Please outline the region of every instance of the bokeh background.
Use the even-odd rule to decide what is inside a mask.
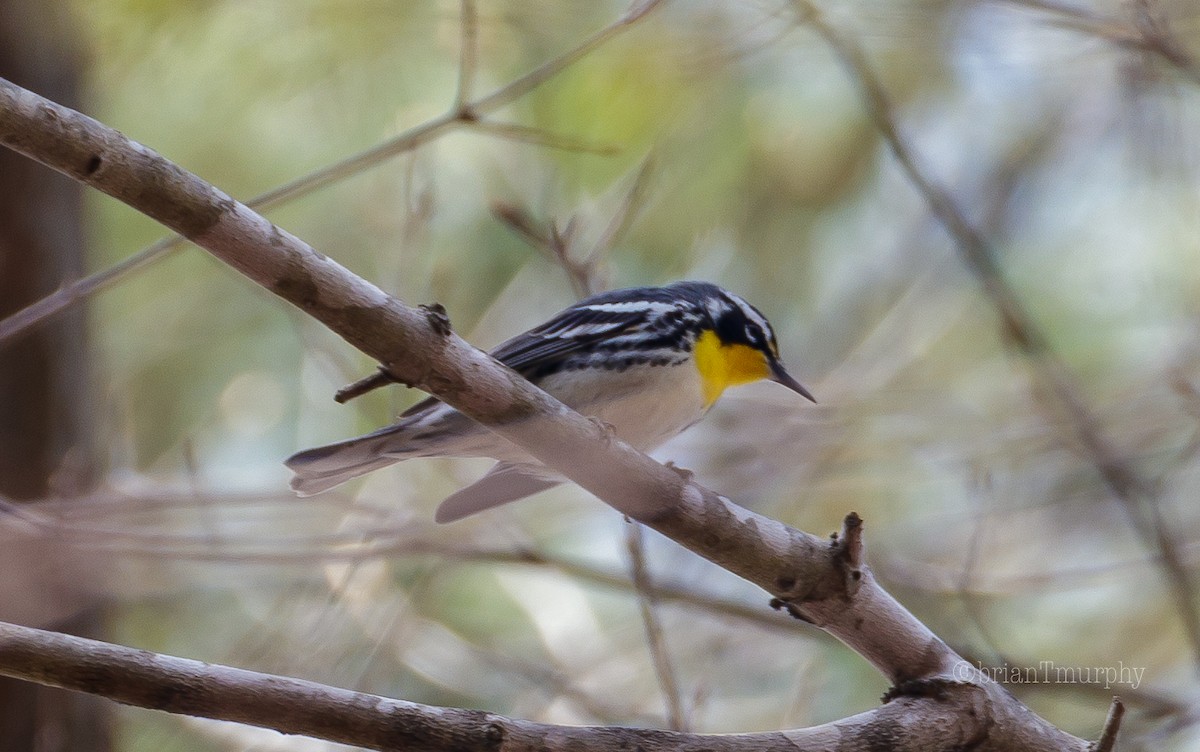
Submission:
[[[567,306],[577,293],[559,258],[499,217],[499,206],[551,234],[597,287],[708,279],[744,295],[772,318],[789,367],[820,399],[816,407],[769,383],[728,392],[706,421],[658,452],[741,504],[817,534],[832,532],[851,509],[866,518],[869,561],[886,586],[949,644],[987,668],[1047,719],[1080,736],[1096,737],[1113,693],[1130,705],[1121,749],[1200,749],[1200,643],[1193,592],[1200,541],[1200,63],[1200,11],[1188,1],[1105,2],[871,0],[806,4],[673,0],[488,115],[491,126],[440,129],[417,147],[369,164],[267,212],[280,225],[408,303],[442,302],[460,334],[486,348]],[[422,395],[394,386],[340,407],[331,394],[374,367],[331,334],[195,248],[180,248],[89,298],[85,344],[67,358],[88,396],[88,441],[76,441],[42,499],[0,519],[19,546],[3,617],[49,626],[86,606],[100,635],[115,642],[397,697],[555,722],[674,725],[716,733],[818,724],[875,706],[887,682],[849,649],[767,608],[767,595],[650,532],[631,555],[629,523],[582,491],[568,487],[446,527],[431,523],[437,501],[484,472],[487,462],[414,460],[313,499],[292,499],[281,460],[298,449],[377,428]],[[463,6],[456,2],[313,0],[90,0],[44,3],[85,111],[242,199],[253,198],[445,115],[461,89]],[[487,95],[561,55],[622,16],[625,3],[478,0],[468,100]],[[108,706],[112,750],[325,750],[335,746],[227,724]],[[92,191],[83,196],[87,272],[106,269],[165,236],[163,227]],[[994,281],[967,257],[985,249],[1024,317],[1001,316]],[[884,135],[895,126],[914,169],[953,205],[936,207]],[[987,242],[984,249],[947,230],[946,213],[966,219]],[[633,562],[641,560],[655,588],[634,587]],[[1068,682],[1046,664],[1078,671]]]

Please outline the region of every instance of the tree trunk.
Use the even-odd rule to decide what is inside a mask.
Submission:
[[[69,494],[84,489],[92,478],[91,407],[85,322],[81,312],[72,312],[0,346],[0,495],[12,500],[33,501],[51,494]],[[85,265],[80,185],[12,152],[0,150],[0,316],[8,315],[81,274]],[[56,99],[79,105],[80,63],[65,3],[42,0],[0,0],[0,75]],[[68,572],[76,567],[34,537],[5,537],[0,542],[0,564],[5,582],[0,588],[0,618],[14,618],[85,636],[99,636],[100,614]],[[7,679],[0,681],[0,747],[4,752],[81,750],[102,751],[110,747],[110,705],[94,698]]]

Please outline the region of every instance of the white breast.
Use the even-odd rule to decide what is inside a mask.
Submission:
[[[704,416],[705,410],[700,375],[689,359],[681,364],[634,368],[624,372],[596,370],[569,371],[556,374],[546,379],[543,388],[583,414],[594,417],[612,426],[617,436],[642,451],[648,451],[669,440]]]

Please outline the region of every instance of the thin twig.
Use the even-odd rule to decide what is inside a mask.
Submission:
[[[794,0],[802,21],[815,30],[839,58],[860,90],[871,118],[907,176],[936,217],[955,241],[955,246],[969,270],[976,276],[985,294],[999,314],[1005,339],[1014,344],[1049,390],[1065,414],[1077,440],[1147,546],[1161,557],[1163,572],[1190,643],[1195,667],[1200,672],[1200,621],[1194,587],[1175,538],[1165,521],[1152,489],[1101,430],[1099,422],[1082,397],[1073,373],[1057,354],[1000,269],[993,248],[958,207],[948,190],[929,176],[905,137],[901,134],[890,97],[858,44],[835,28],[809,0]]]
[[[0,524],[5,518],[82,550],[165,560],[263,565],[326,564],[338,562],[361,562],[401,558],[434,557],[439,561],[544,567],[605,588],[628,590],[637,588],[627,573],[601,568],[581,560],[568,559],[539,549],[523,547],[509,549],[460,544],[448,544],[427,540],[420,526],[399,524],[383,515],[376,525],[305,535],[223,536],[217,546],[205,535],[140,531],[128,522],[106,525],[74,523],[80,501],[72,499],[59,515],[42,514],[40,507],[54,504],[53,500],[40,504],[38,510],[0,498]],[[690,606],[724,617],[745,621],[771,630],[794,631],[794,623],[768,611],[733,599],[709,595],[694,588],[691,584],[651,582],[645,586],[652,600]],[[806,629],[800,634],[813,639],[829,639],[822,633]],[[180,506],[173,502],[154,508],[155,515]],[[199,503],[191,493],[178,496],[180,502]],[[166,490],[153,496],[155,502],[172,496]],[[373,511],[360,504],[353,507],[356,514]],[[116,507],[119,499],[104,503],[106,507]],[[281,503],[294,504],[294,499],[286,499]],[[222,506],[232,502],[222,498]]]
[[[644,203],[645,195],[653,167],[653,160],[650,155],[643,159],[636,172],[630,186],[610,221],[590,252],[585,255],[582,263],[589,268],[594,268],[598,258],[609,252],[631,227]]]
[[[1116,745],[1117,737],[1125,710],[1124,706],[1119,697],[1114,696],[1100,737],[1094,745],[1094,752],[1114,752]]]
[[[551,219],[544,230],[527,209],[509,202],[493,202],[492,213],[540,252],[541,251],[562,268],[578,297],[594,294],[605,288],[599,270],[605,256],[626,233],[636,218],[644,202],[649,176],[652,170],[652,159],[648,156],[639,165],[630,184],[613,214],[590,250],[579,261],[573,249],[578,217],[571,216],[561,230],[558,223]]]
[[[620,154],[621,148],[614,144],[592,143],[567,135],[554,133],[541,128],[488,119],[482,119],[472,123],[472,130],[487,133],[513,141],[532,144],[546,148],[569,152],[589,154],[600,156],[614,156]]]
[[[574,48],[488,95],[480,98],[471,104],[471,110],[478,114],[489,113],[521,97],[609,40],[627,28],[632,26],[665,3],[665,0],[648,0],[634,5],[620,18],[610,25],[597,32]]]
[[[377,371],[337,390],[334,397],[335,402],[342,404],[382,387],[400,383],[381,366]]]
[[[459,112],[469,112],[470,93],[477,70],[478,56],[478,15],[475,0],[461,0],[460,25],[460,61],[453,109]]]
[[[534,248],[542,252],[563,270],[577,299],[596,293],[601,288],[595,273],[595,266],[576,261],[571,250],[576,227],[575,218],[571,217],[561,231],[555,221],[550,221],[544,230],[527,210],[514,204],[499,201],[492,204],[493,214]]]
[[[647,569],[643,529],[640,523],[629,519],[626,528],[626,547],[630,557],[629,566],[636,593],[647,645],[666,707],[668,727],[676,731],[687,731],[688,727],[678,682],[672,661],[667,650],[662,623],[659,617],[653,582]]]
[[[991,0],[1045,12],[1057,16],[1053,25],[1108,41],[1120,47],[1153,54],[1168,64],[1193,83],[1200,83],[1200,63],[1186,48],[1161,17],[1153,12],[1146,0],[1131,3],[1133,23],[1114,16],[1107,16],[1091,10],[1052,0]]]

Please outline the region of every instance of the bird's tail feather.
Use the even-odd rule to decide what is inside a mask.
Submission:
[[[402,426],[392,426],[371,434],[305,450],[288,458],[285,463],[295,474],[290,483],[291,487],[299,496],[309,496],[325,491],[353,478],[406,459],[405,455],[388,450],[397,444],[396,434],[402,430]]]
[[[290,485],[299,496],[310,496],[325,491],[351,479],[411,457],[427,456],[428,446],[420,441],[420,435],[402,424],[385,428],[370,434],[302,451],[287,459],[284,464],[295,473]],[[436,522],[449,522],[512,501],[520,499],[565,482],[562,477],[542,467],[526,464],[499,462],[477,482],[447,497],[437,509]]]

